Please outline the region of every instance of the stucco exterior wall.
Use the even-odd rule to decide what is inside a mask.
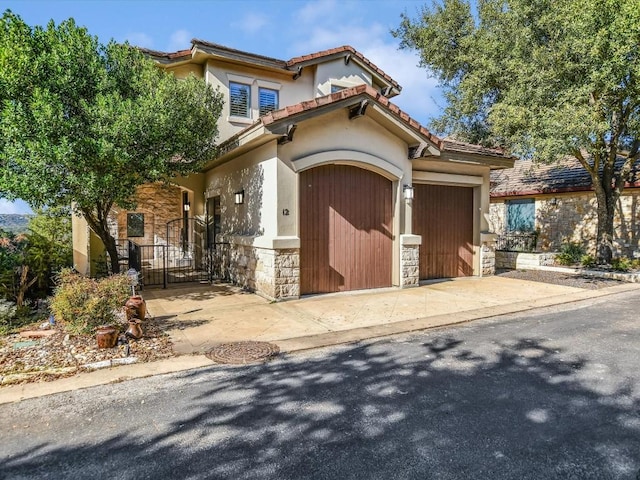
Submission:
[[[596,202],[595,195],[591,192],[580,192],[571,194],[555,195],[542,195],[534,197],[535,203],[535,228],[539,231],[538,249],[545,252],[560,250],[563,243],[572,242],[582,244],[589,253],[595,254],[595,246],[597,222]],[[614,255],[632,258],[640,257],[640,192],[627,190],[620,198],[614,219],[615,234],[614,239]],[[506,233],[506,198],[492,199],[490,218],[492,226],[497,233]]]
[[[209,61],[204,68],[205,80],[223,93],[225,103],[218,123],[220,136],[218,142],[222,142],[253,123],[259,118],[258,109],[258,90],[261,86],[279,91],[279,108],[295,104],[314,97],[314,76],[315,68],[308,68],[304,69],[301,76],[293,81],[294,72],[283,74],[256,69],[251,69],[228,63]],[[251,85],[251,114],[250,118],[231,117],[229,110],[229,80],[245,84]]]
[[[74,268],[79,272],[83,274],[89,274],[90,270],[90,253],[89,234],[90,230],[86,222],[83,217],[73,214],[71,219],[72,229],[73,261]]]
[[[373,81],[370,73],[366,71],[354,61],[351,61],[346,65],[343,57],[329,62],[322,63],[317,65],[315,80],[316,89],[315,96],[319,97],[330,94],[332,84],[340,87],[347,88],[362,84],[372,85]]]

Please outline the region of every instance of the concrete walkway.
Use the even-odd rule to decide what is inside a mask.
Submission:
[[[51,382],[17,385],[0,388],[0,404],[29,398],[135,378],[196,368],[213,364],[203,353],[216,344],[244,340],[275,342],[282,352],[292,352],[454,324],[542,307],[595,298],[640,288],[639,284],[624,284],[599,290],[590,290],[498,277],[458,279],[434,283],[411,289],[392,289],[313,296],[293,301],[274,303],[229,285],[193,286],[163,290],[148,290],[143,292],[150,314],[165,324],[174,343],[174,351],[183,355],[157,362],[128,365],[85,373]]]

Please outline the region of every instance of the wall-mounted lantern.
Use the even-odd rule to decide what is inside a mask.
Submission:
[[[235,195],[235,203],[236,205],[243,204],[244,202],[244,190],[239,191],[235,192],[234,197]]]
[[[190,202],[185,202],[183,206],[183,208],[185,212],[189,212],[190,210]]]
[[[414,198],[414,186],[405,184],[403,187],[403,194],[405,199],[409,200]]]

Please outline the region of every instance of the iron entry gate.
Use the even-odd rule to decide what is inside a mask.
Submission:
[[[161,286],[165,288],[172,284],[199,282],[203,283],[211,281],[212,250],[207,248],[207,225],[203,220],[196,218],[178,218],[167,223],[166,237],[164,242],[151,245],[139,245],[129,240],[129,267],[135,269],[140,272],[142,284],[146,286]]]

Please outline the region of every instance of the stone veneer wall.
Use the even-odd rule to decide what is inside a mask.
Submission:
[[[300,292],[299,249],[287,249],[275,250],[237,244],[231,244],[222,252],[223,275],[232,282],[250,291],[258,293],[268,298],[279,300],[299,298]]]
[[[144,214],[144,237],[132,237],[132,240],[141,245],[150,245],[166,242],[167,222],[182,217],[182,191],[179,187],[159,183],[140,185],[136,190],[136,210],[126,210],[118,208],[113,209],[110,216],[110,227],[115,238],[127,238],[127,213],[139,212]]]
[[[593,192],[581,192],[568,195],[547,195],[535,198],[536,226],[540,233],[538,239],[538,248],[542,251],[558,251],[564,242],[576,242],[581,244],[588,250],[594,248],[595,244],[597,220],[596,201]],[[640,256],[640,191],[626,191],[619,200],[614,219],[615,234],[614,239],[614,255],[619,256],[635,257]],[[504,200],[490,205],[490,222],[492,230],[497,233],[505,233],[506,206]]]
[[[417,286],[419,285],[419,245],[402,245],[401,250],[401,280],[400,278],[401,288]]]
[[[531,253],[504,251],[497,251],[495,257],[495,267],[501,269],[524,269],[541,266],[551,266],[555,264],[555,253]]]

